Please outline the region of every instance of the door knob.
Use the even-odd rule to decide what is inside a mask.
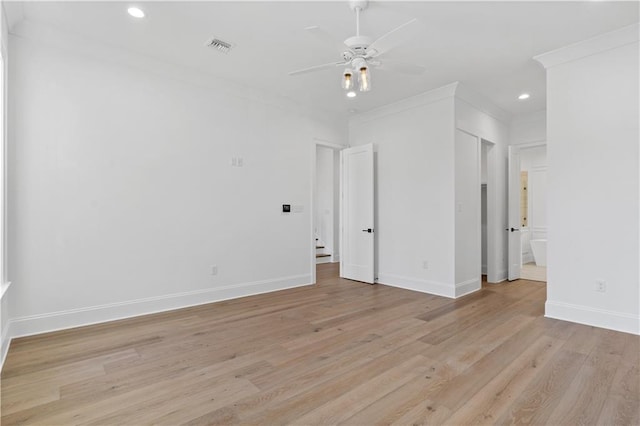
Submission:
[[[373,229],[371,228],[367,228],[369,229],[363,229],[362,232],[372,233],[373,231]]]

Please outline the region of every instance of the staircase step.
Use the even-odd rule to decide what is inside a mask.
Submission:
[[[316,254],[316,258],[330,257],[332,255],[324,253],[322,254]]]

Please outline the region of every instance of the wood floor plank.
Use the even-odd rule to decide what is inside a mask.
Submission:
[[[337,264],[318,264],[318,285],[309,286],[14,340],[11,345],[0,380],[0,419],[3,425],[150,424],[309,424],[371,425],[376,424],[502,424],[506,423],[640,425],[640,337],[543,317],[546,284],[526,280],[484,285],[480,291],[456,300],[380,285],[371,285],[340,279]]]
[[[531,382],[531,383],[513,403],[510,410],[497,419],[497,423],[504,424],[546,424],[553,411],[561,402],[561,398],[569,388],[574,378],[580,369],[586,357],[579,353],[560,350],[554,357]]]
[[[501,371],[486,385],[472,397],[447,420],[452,424],[492,424],[504,414],[511,406],[517,397],[523,393],[539,373],[556,354],[562,346],[562,341],[547,336],[543,336],[525,350],[512,362]]]

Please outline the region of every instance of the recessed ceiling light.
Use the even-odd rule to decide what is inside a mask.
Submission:
[[[354,91],[350,91],[348,92],[347,93],[347,97],[352,98],[356,97],[356,92]]]
[[[145,17],[145,13],[139,8],[135,7],[129,7],[127,11],[129,14],[130,15],[136,18],[143,18]]]
[[[528,93],[523,93],[518,96],[519,101],[520,100],[525,100],[529,98],[530,98],[530,94]]]

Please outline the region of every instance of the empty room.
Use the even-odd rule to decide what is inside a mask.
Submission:
[[[184,1],[3,1],[0,10],[0,192],[0,420],[2,425],[204,425],[431,424],[640,425],[640,3],[636,1]]]

